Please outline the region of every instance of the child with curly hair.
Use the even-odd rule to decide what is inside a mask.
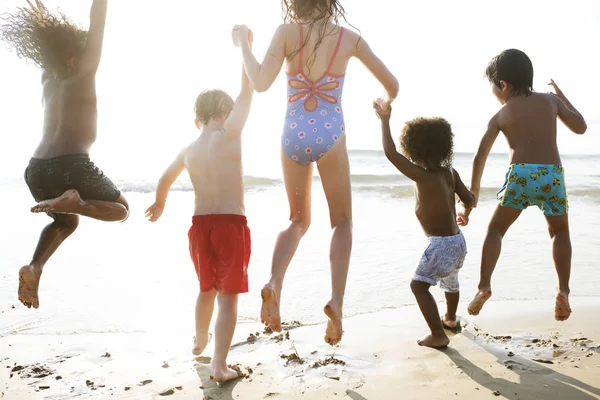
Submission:
[[[467,253],[465,240],[459,228],[468,224],[468,217],[474,203],[474,197],[464,184],[456,170],[452,169],[453,149],[453,135],[450,124],[442,118],[418,118],[408,122],[404,127],[400,141],[404,156],[397,151],[390,130],[391,108],[382,109],[383,100],[379,99],[373,105],[381,121],[383,145],[386,157],[397,169],[410,179],[416,182],[416,215],[429,241],[410,284],[421,311],[432,333],[418,341],[418,345],[444,349],[450,342],[444,331],[444,327],[454,329],[457,325],[456,313],[459,300],[459,288],[458,273],[464,262]],[[445,293],[447,308],[445,316],[440,318],[435,300],[429,291],[430,286],[439,284]],[[463,209],[457,214],[455,204],[455,194],[460,199]]]
[[[129,214],[127,201],[115,184],[90,160],[89,152],[97,137],[97,115],[96,74],[101,58],[107,10],[107,0],[93,0],[90,13],[90,26],[88,31],[81,29],[62,14],[52,15],[39,0],[27,1],[28,7],[20,8],[13,14],[3,16],[4,23],[0,29],[0,38],[21,57],[31,61],[43,70],[42,79],[44,114],[43,135],[24,174],[26,183],[37,205],[30,209],[35,213],[47,213],[53,220],[41,233],[37,247],[30,263],[20,269],[18,295],[21,302],[28,308],[39,308],[38,288],[43,268],[49,259],[58,248],[78,227],[79,215],[103,221],[124,221]]]

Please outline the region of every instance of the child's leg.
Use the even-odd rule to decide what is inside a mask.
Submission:
[[[488,231],[483,245],[480,272],[480,281],[478,287],[479,290],[475,297],[468,307],[468,311],[470,315],[478,315],[485,302],[491,297],[491,278],[501,252],[502,240],[508,229],[518,218],[522,210],[506,207],[498,206],[492,218],[488,227]]]
[[[332,287],[332,297],[323,310],[329,319],[324,340],[331,345],[337,345],[341,340],[343,333],[342,322],[343,304],[353,241],[352,200],[349,160],[345,141],[346,135],[342,135],[331,150],[317,164],[322,183],[329,207],[330,220],[333,231],[330,248],[330,256]]]
[[[312,163],[308,165],[301,165],[291,160],[282,149],[282,163],[284,178],[290,209],[290,226],[278,236],[273,255],[270,280],[261,291],[262,300],[261,321],[277,332],[281,332],[280,301],[282,286],[286,271],[296,251],[301,239],[309,228],[311,215],[310,214],[312,175],[313,168]]]
[[[22,267],[19,272],[19,281],[18,296],[20,301],[28,308],[39,308],[39,302],[38,291],[41,274],[46,263],[58,248],[78,227],[79,217],[75,215],[58,215],[53,222],[45,227],[42,231],[32,259],[29,265]]]
[[[555,319],[559,321],[563,321],[569,318],[571,311],[568,299],[570,292],[569,282],[570,278],[572,249],[571,245],[568,218],[567,214],[562,216],[547,216],[546,218],[548,225],[549,233],[552,240],[552,250],[553,258],[558,277],[558,293],[556,297],[555,314]]]
[[[418,345],[436,348],[445,348],[449,343],[449,339],[445,333],[439,315],[437,305],[434,298],[429,291],[431,285],[427,283],[414,280],[412,280],[410,285],[413,293],[414,294],[420,309],[431,331],[431,334],[418,341]]]
[[[195,314],[196,334],[194,342],[194,347],[192,351],[194,355],[199,355],[203,352],[211,337],[208,331],[212,317],[214,308],[214,304],[217,293],[218,292],[214,289],[208,292],[200,292],[197,298]]]
[[[237,318],[238,294],[226,294],[218,293],[219,310],[215,330],[215,351],[212,363],[214,380],[218,382],[224,382],[238,377],[238,373],[227,366],[227,357],[232,341],[236,326]]]
[[[460,297],[460,292],[445,292],[447,311],[444,317],[444,322],[448,327],[453,328],[457,326],[457,318],[456,314]]]

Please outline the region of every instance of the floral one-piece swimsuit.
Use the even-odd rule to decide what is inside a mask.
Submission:
[[[303,73],[303,51],[304,41],[302,24],[299,24],[300,34],[299,71],[295,73],[287,73],[288,104],[282,139],[282,147],[286,154],[295,162],[304,165],[317,161],[328,152],[345,131],[344,118],[341,104],[344,79],[344,75],[335,75],[330,73],[330,69],[338,52],[345,28],[340,28],[338,41],[328,67],[321,78],[313,82]]]

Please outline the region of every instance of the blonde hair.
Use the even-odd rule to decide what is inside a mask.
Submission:
[[[234,100],[225,92],[218,89],[204,90],[196,99],[195,108],[196,118],[201,124],[205,124],[214,119],[225,117],[233,108]]]

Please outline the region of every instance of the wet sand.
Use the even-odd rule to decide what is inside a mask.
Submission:
[[[559,399],[582,400],[600,399],[600,299],[572,298],[573,316],[562,324],[553,320],[553,300],[488,302],[478,317],[462,316],[463,332],[452,334],[450,348],[441,351],[420,347],[415,341],[428,331],[417,308],[410,306],[345,319],[345,333],[341,346],[335,351],[323,341],[325,324],[309,326],[286,325],[283,334],[267,333],[259,323],[239,323],[230,357],[231,364],[238,364],[245,377],[220,386],[210,379],[209,357],[195,357],[191,354],[192,340],[185,334],[113,333],[62,335],[8,334],[0,338],[0,399],[104,399],[108,398],[131,399],[153,398],[230,400],[237,399],[351,399],[355,400],[408,399],[480,399],[493,398],[517,400],[540,399]],[[205,354],[210,356],[213,349],[210,343]],[[466,304],[461,303],[460,310],[466,310]]]

